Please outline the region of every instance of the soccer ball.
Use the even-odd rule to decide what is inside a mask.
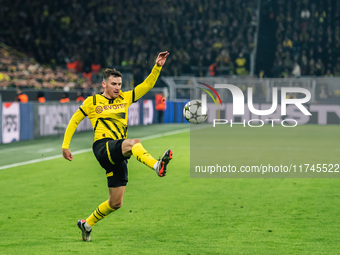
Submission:
[[[199,100],[191,100],[184,106],[183,111],[184,118],[189,122],[193,124],[199,124],[204,122],[207,118],[207,113],[203,114],[202,113],[202,102]]]

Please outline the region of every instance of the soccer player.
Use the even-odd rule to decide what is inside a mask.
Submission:
[[[149,91],[154,86],[162,68],[170,54],[167,51],[159,53],[151,73],[144,81],[132,90],[124,92],[121,91],[122,81],[122,76],[120,72],[115,69],[106,69],[103,77],[102,86],[105,92],[87,98],[80,107],[73,115],[65,132],[62,148],[63,157],[72,162],[73,156],[69,149],[69,145],[72,137],[78,125],[85,117],[89,118],[93,127],[94,137],[93,152],[102,167],[106,170],[106,174],[108,182],[109,194],[108,200],[101,203],[95,211],[85,220],[79,220],[77,224],[82,232],[82,237],[84,241],[90,241],[90,235],[92,228],[97,222],[118,209],[122,206],[123,197],[128,180],[127,165],[127,160],[132,155],[139,161],[155,170],[158,176],[162,177],[166,175],[167,165],[172,158],[172,151],[168,149],[158,161],[151,156],[144,148],[139,139],[127,139],[127,121],[128,107],[139,99]]]

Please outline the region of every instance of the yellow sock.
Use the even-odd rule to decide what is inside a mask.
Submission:
[[[131,150],[134,157],[139,161],[143,163],[153,169],[153,167],[157,161],[157,160],[152,157],[144,148],[141,143],[137,143],[135,144],[134,144]]]
[[[108,201],[106,201],[104,202],[98,206],[98,207],[86,220],[87,224],[91,226],[91,227],[97,223],[99,221],[111,213],[115,211],[116,211],[116,209],[112,209],[109,205]]]

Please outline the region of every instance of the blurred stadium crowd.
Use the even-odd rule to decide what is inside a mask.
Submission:
[[[15,1],[4,0],[0,11],[1,33],[2,42],[29,57],[24,57],[5,47],[1,48],[0,82],[1,86],[45,88],[64,88],[87,89],[100,84],[100,69],[107,67],[116,67],[123,72],[132,72],[135,83],[139,83],[150,71],[157,53],[162,50],[168,50],[172,55],[162,73],[173,76],[184,75],[209,76],[250,75],[250,55],[254,49],[258,22],[260,27],[259,38],[261,35],[261,24],[256,15],[258,0],[211,1],[207,0],[187,0],[173,1],[139,0],[121,1],[97,0],[82,1],[74,0],[46,1],[37,0],[25,1],[21,0]],[[261,8],[261,16],[267,15],[266,21],[271,22],[275,39],[269,42],[269,48],[273,48],[273,57],[266,66],[261,66],[260,60],[256,65],[255,75],[260,77],[317,76],[340,76],[340,1],[327,0],[323,1],[307,0],[300,1],[286,0],[273,1],[263,0],[264,4]],[[262,45],[258,39],[258,48],[268,47]]]
[[[53,88],[67,88],[71,89],[75,88],[79,88],[86,84],[85,79],[80,79],[76,73],[58,66],[53,69],[47,66],[43,66],[38,63],[32,58],[28,58],[20,53],[15,51],[12,48],[4,47],[0,49],[0,56],[1,60],[0,67],[0,87],[19,87],[40,89]]]
[[[285,77],[291,73],[295,76],[325,76],[329,77],[336,76],[340,76],[340,1],[326,0],[322,1],[302,0],[304,1],[283,0],[279,0],[275,9],[272,8],[269,12],[270,17],[276,24],[276,30],[275,34],[277,43],[276,42],[275,59],[271,76],[274,77]]]

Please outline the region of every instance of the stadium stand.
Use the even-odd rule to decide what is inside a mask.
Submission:
[[[54,71],[52,68],[42,66],[33,59],[26,56],[4,45],[1,45],[0,52],[1,61],[0,68],[0,76],[1,86],[12,87],[19,87],[40,89],[45,88],[60,88],[62,89],[67,87],[73,89],[81,88],[81,81],[77,75],[73,72],[72,72],[57,66]]]
[[[259,69],[266,69],[267,76],[274,77],[278,77],[297,76],[292,74],[292,70],[300,69],[300,73],[296,74],[303,76],[331,77],[340,75],[340,2],[331,0],[321,1],[308,0],[302,1],[285,0],[271,1],[265,0],[261,6],[262,10],[261,27],[260,35],[259,52],[263,56],[263,61],[259,60]],[[264,56],[267,52],[268,56]]]
[[[216,74],[228,75],[237,73],[236,60],[241,53],[246,59],[239,61],[246,68],[239,68],[239,74],[247,74],[249,70],[249,54],[253,46],[254,23],[256,6],[256,0],[216,1],[201,0],[197,1],[150,1],[146,2],[135,0],[126,2],[121,0],[113,4],[107,0],[87,1],[85,5],[75,1],[58,1],[50,2],[34,0],[29,2],[20,1],[4,3],[3,13],[1,21],[5,28],[2,32],[5,43],[16,49],[25,53],[42,63],[52,65],[71,65],[78,61],[82,62],[77,70],[88,74],[91,70],[91,65],[112,66],[118,66],[133,73],[137,81],[141,81],[150,68],[147,63],[153,63],[154,54],[162,49],[166,49],[172,53],[170,66],[163,72],[167,75],[179,75],[189,73],[201,76],[207,75],[209,66],[216,63]]]
[[[88,91],[100,87],[100,70],[104,67],[116,67],[132,76],[128,81],[129,86],[141,82],[148,73],[154,60],[155,53],[165,49],[172,53],[168,66],[163,73],[167,76],[193,75],[198,76],[246,76],[250,74],[251,55],[257,42],[256,70],[255,75],[261,77],[340,76],[340,20],[340,1],[317,1],[313,0],[295,1],[274,1],[264,0],[260,1],[260,20],[257,19],[258,0],[213,1],[203,0],[191,1],[187,0],[175,1],[119,1],[114,4],[106,0],[93,0],[82,3],[78,1],[13,1],[5,0],[1,11],[0,20],[3,25],[0,31],[2,40],[0,86],[5,87],[22,87],[40,89],[76,89]]]

